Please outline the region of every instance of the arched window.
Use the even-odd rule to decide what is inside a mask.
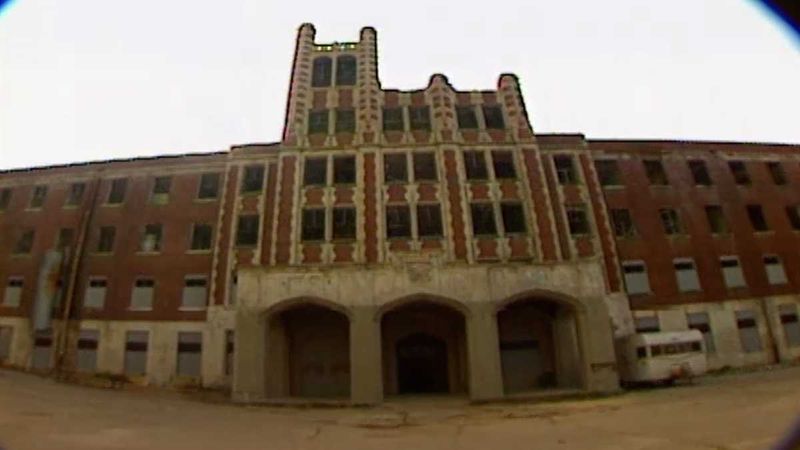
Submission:
[[[313,87],[325,87],[331,85],[332,65],[332,60],[328,57],[318,57],[313,61],[312,84]]]
[[[356,58],[352,56],[341,56],[337,58],[336,79],[336,84],[342,86],[350,86],[356,84],[357,74],[357,65]]]

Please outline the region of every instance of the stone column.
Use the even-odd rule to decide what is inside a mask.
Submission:
[[[466,318],[466,334],[468,353],[470,398],[474,401],[489,400],[503,397],[503,386],[500,359],[499,342],[496,315],[492,304],[474,303],[469,305],[470,313]]]
[[[383,399],[381,336],[380,321],[375,317],[376,307],[353,307],[350,325],[350,353],[351,403],[359,405],[368,405],[379,404]]]
[[[233,384],[233,400],[246,402],[265,398],[265,326],[264,321],[256,311],[243,308],[237,310],[236,321],[235,346]]]

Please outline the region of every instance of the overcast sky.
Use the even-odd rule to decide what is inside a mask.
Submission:
[[[581,132],[592,138],[632,138],[734,140],[800,143],[800,47],[789,31],[756,3],[742,0],[596,1],[507,0],[502,2],[407,0],[399,2],[341,0],[293,2],[254,0],[140,0],[133,2],[101,0],[17,0],[0,15],[0,169],[123,157],[223,150],[234,144],[276,141],[280,138],[296,30],[303,21],[315,23],[318,42],[357,41],[359,29],[368,24],[378,29],[379,69],[384,87],[408,89],[424,87],[432,73],[443,72],[457,89],[493,89],[501,72],[514,72],[519,76],[535,132]]]

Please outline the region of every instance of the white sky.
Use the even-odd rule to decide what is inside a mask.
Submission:
[[[370,25],[378,29],[379,69],[384,87],[407,89],[424,87],[433,72],[445,73],[457,89],[493,89],[501,72],[514,72],[519,76],[535,132],[581,132],[592,138],[650,138],[800,142],[800,53],[797,39],[754,2],[745,0],[599,1],[507,0],[503,2],[408,0],[397,2],[348,0],[291,2],[255,0],[140,0],[132,2],[101,0],[18,0],[0,14],[0,169],[122,157],[223,150],[234,144],[280,140],[296,30],[303,21],[315,23],[318,42],[356,41],[360,27]]]

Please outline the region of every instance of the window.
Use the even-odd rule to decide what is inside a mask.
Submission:
[[[407,172],[407,161],[405,153],[392,153],[384,155],[384,179],[386,183],[399,182],[405,183],[408,179]]]
[[[420,107],[409,107],[408,109],[410,122],[410,126],[411,130],[420,130],[429,131],[431,128],[429,106],[422,106]]]
[[[471,211],[473,234],[476,236],[492,236],[497,234],[494,211],[492,204],[488,203],[476,203],[471,205]]]
[[[711,233],[716,234],[728,233],[728,227],[721,206],[717,205],[708,205],[704,207]]]
[[[225,375],[229,376],[233,374],[234,366],[235,333],[235,331],[230,329],[225,331],[225,352],[224,371]]]
[[[712,331],[710,325],[709,315],[705,312],[698,312],[696,313],[688,313],[686,314],[688,328],[697,330],[702,333],[707,353],[715,353],[715,344]]]
[[[240,215],[238,222],[236,240],[236,245],[241,247],[254,246],[257,244],[259,231],[260,219],[258,215]]]
[[[15,244],[14,249],[14,254],[27,254],[31,253],[33,246],[35,235],[34,230],[30,229],[26,230],[23,230]]]
[[[205,276],[187,276],[184,281],[184,285],[182,294],[181,309],[202,309],[206,307],[207,299],[207,280]]]
[[[313,60],[312,77],[312,87],[326,87],[331,85],[332,67],[332,60],[328,57],[319,57]]]
[[[441,210],[439,204],[422,204],[417,206],[418,233],[421,238],[430,237],[438,237],[442,236]]]
[[[323,208],[313,208],[311,209],[304,209],[302,217],[302,235],[301,237],[303,241],[321,241],[325,240],[325,216],[326,210]]]
[[[623,261],[622,266],[624,275],[624,279],[627,293],[631,295],[650,293],[650,289],[648,276],[645,263],[642,261]]]
[[[735,312],[735,316],[739,333],[740,341],[742,349],[745,353],[760,352],[762,349],[761,341],[758,328],[755,314],[750,310],[741,310]]]
[[[769,172],[773,181],[777,185],[783,185],[787,184],[786,176],[783,168],[780,162],[767,162],[766,164]]]
[[[3,211],[7,209],[11,199],[12,193],[11,188],[4,188],[0,190],[0,211]]]
[[[723,275],[723,277],[726,287],[730,289],[735,288],[745,287],[746,284],[741,266],[738,257],[734,256],[720,256],[720,265]]]
[[[212,225],[208,224],[193,224],[191,243],[190,249],[198,251],[206,250],[210,250],[212,246],[212,239],[213,231]]]
[[[104,278],[93,277],[88,280],[88,284],[85,293],[83,307],[89,309],[101,309],[104,307],[104,303],[107,291],[107,280]]]
[[[66,206],[74,206],[79,205],[83,197],[85,190],[85,183],[72,183],[70,187],[65,203]]]
[[[213,199],[217,198],[219,189],[220,174],[216,173],[201,174],[198,191],[198,199]]]
[[[34,186],[31,200],[29,206],[31,208],[41,208],[46,200],[47,192],[47,186]]]
[[[356,84],[357,76],[357,65],[356,58],[352,56],[346,55],[337,58],[336,73],[336,84],[340,86],[351,86]]]
[[[356,160],[354,156],[340,156],[338,157],[334,157],[333,162],[333,172],[334,184],[354,184],[356,181]]]
[[[673,264],[675,271],[678,288],[680,292],[695,292],[701,290],[700,283],[694,261],[690,258],[677,258],[673,260]]]
[[[386,207],[386,226],[387,238],[411,238],[410,216],[409,207],[406,205],[391,205]]]
[[[682,233],[682,228],[680,220],[676,210],[668,208],[659,209],[659,213],[664,231],[668,235],[674,235]]]
[[[178,332],[177,355],[177,364],[176,371],[178,376],[189,377],[199,377],[201,373],[202,345],[202,332]]]
[[[56,246],[57,250],[63,250],[71,246],[73,241],[74,230],[70,228],[61,228],[57,237]]]
[[[769,230],[769,228],[763,213],[762,207],[759,205],[754,205],[746,205],[747,214],[753,228],[757,232],[761,231],[765,231]]]
[[[320,158],[308,158],[305,160],[304,175],[304,186],[325,185],[327,180],[327,158],[322,157]]]
[[[574,165],[572,155],[555,155],[553,158],[557,176],[559,183],[563,185],[570,184],[577,184],[577,176]]]
[[[335,112],[336,121],[335,124],[335,132],[340,133],[344,132],[351,133],[355,132],[356,122],[355,113],[353,109],[337,109]]]
[[[494,170],[496,179],[512,179],[516,178],[516,172],[513,157],[513,153],[510,151],[495,151],[491,152]]]
[[[642,316],[638,316],[634,318],[635,322],[635,328],[637,333],[641,333],[660,332],[660,324],[659,319],[657,315],[653,314],[653,315]]]
[[[798,206],[787,206],[785,209],[791,228],[795,230],[800,230],[800,211],[798,210]]]
[[[338,240],[351,239],[355,239],[356,235],[356,209],[351,207],[339,207],[337,208],[333,208],[333,239]]]
[[[648,180],[651,185],[668,185],[668,180],[661,161],[659,160],[644,160],[643,162],[646,174]]]
[[[781,323],[783,327],[786,343],[788,347],[796,347],[800,346],[800,324],[798,321],[797,305],[793,304],[784,304],[778,306],[778,311]],[[2,355],[0,355],[0,359],[2,359]]]
[[[465,151],[463,154],[467,180],[468,179],[473,180],[484,180],[488,179],[488,174],[484,152],[480,151]]]
[[[264,170],[264,165],[251,165],[244,167],[244,171],[241,186],[241,193],[256,192],[260,192],[263,186]]]
[[[13,338],[13,327],[9,326],[0,326],[0,364],[8,362],[10,358]]]
[[[740,161],[729,161],[728,165],[731,172],[734,178],[735,183],[741,185],[749,185],[751,182],[750,177],[744,162]]]
[[[35,369],[50,369],[52,362],[52,335],[50,331],[42,331],[36,333],[34,337],[34,346],[31,358],[31,366]]]
[[[125,198],[127,187],[127,179],[115,179],[111,181],[111,185],[108,198],[107,203],[114,205],[123,203]]]
[[[145,252],[158,252],[161,250],[162,234],[162,228],[161,224],[147,224],[145,227],[141,243],[140,251]]]
[[[403,111],[402,108],[383,108],[383,127],[384,131],[403,131],[404,129]]]
[[[238,287],[238,276],[235,270],[231,272],[229,280],[228,305],[234,305],[237,303]]]
[[[502,110],[500,106],[482,106],[486,129],[504,129],[505,127],[503,115]]]
[[[20,305],[24,286],[24,279],[20,277],[9,277],[6,285],[2,305],[9,307],[17,307]]]
[[[621,185],[621,180],[617,161],[613,160],[595,160],[595,167],[598,174],[599,181],[602,186],[612,186]]]
[[[149,335],[148,331],[126,331],[126,337],[124,363],[124,373],[127,375],[145,375],[147,366],[147,358]]]
[[[782,285],[788,282],[784,268],[781,259],[776,255],[763,255],[763,260],[769,284],[774,285]]]
[[[712,183],[705,161],[699,160],[692,160],[687,163],[691,172],[695,185],[708,186],[712,185]]]
[[[328,121],[329,117],[328,110],[324,108],[324,110],[313,111],[309,111],[308,132],[310,134],[328,134]]]
[[[428,152],[421,153],[413,153],[413,160],[414,176],[416,181],[433,181],[438,180],[436,159],[434,153]]]
[[[131,299],[130,309],[137,310],[151,310],[152,308],[154,294],[155,282],[152,278],[138,278],[134,283]]]
[[[99,235],[97,248],[97,252],[105,253],[109,253],[113,251],[115,236],[115,227],[111,226],[101,226],[99,230]]]
[[[589,233],[589,224],[585,206],[581,205],[576,205],[574,206],[568,206],[566,209],[567,218],[569,231],[571,235],[583,235]]]
[[[82,329],[79,333],[77,344],[77,367],[79,371],[88,372],[95,372],[97,365],[97,352],[99,336],[99,331],[90,329]]]
[[[629,209],[612,209],[610,210],[615,236],[620,237],[632,237],[636,235],[636,231]]]
[[[458,127],[462,129],[478,129],[478,124],[477,119],[474,108],[471,106],[457,106],[456,111]]]
[[[509,234],[526,233],[526,227],[525,218],[522,205],[521,203],[500,203],[501,213],[505,233]]]
[[[637,358],[638,359],[645,359],[647,356],[647,347],[644,346],[640,346],[636,348]]]

